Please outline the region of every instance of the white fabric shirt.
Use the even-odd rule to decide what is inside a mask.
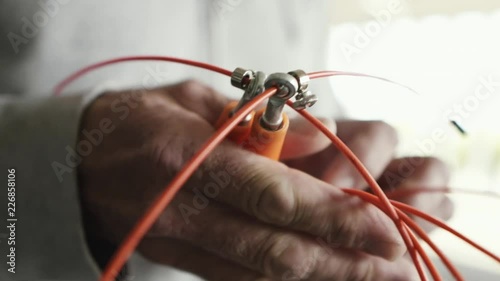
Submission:
[[[105,89],[138,86],[143,77],[153,72],[158,74],[156,82],[160,85],[190,78],[197,79],[234,98],[239,98],[242,92],[230,86],[229,79],[206,71],[169,63],[130,63],[110,67],[85,76],[69,86],[62,98],[51,97],[54,85],[69,74],[84,66],[101,60],[120,56],[148,54],[173,56],[212,63],[231,70],[239,66],[269,73],[303,69],[307,71],[324,70],[329,6],[325,1],[295,0],[291,1],[193,0],[176,1],[158,0],[127,1],[123,0],[49,0],[39,1],[1,0],[0,5],[0,94],[0,148],[0,169],[5,177],[7,168],[16,168],[16,275],[5,271],[7,245],[0,236],[1,280],[98,280],[99,270],[90,254],[84,239],[76,180],[76,171],[64,175],[61,182],[50,165],[56,161],[64,164],[67,153],[65,146],[75,145],[80,115],[86,104]],[[148,262],[135,254],[129,262],[135,280],[155,281],[166,280],[199,280],[199,278]],[[328,80],[312,82],[312,89],[320,98],[316,111],[328,116],[337,115]],[[7,215],[3,211],[0,220],[5,223]],[[8,206],[5,199],[0,206]]]

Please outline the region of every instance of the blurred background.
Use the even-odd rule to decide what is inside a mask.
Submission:
[[[418,95],[400,87],[374,80],[343,77],[331,79],[332,86],[345,111],[347,117],[363,119],[382,119],[399,129],[400,139],[399,154],[435,155],[446,161],[453,170],[451,187],[492,193],[484,196],[452,194],[457,210],[450,224],[485,245],[496,253],[500,252],[500,219],[495,215],[500,215],[500,201],[491,195],[500,194],[500,2],[492,0],[462,1],[443,0],[439,1],[421,0],[357,0],[353,1],[335,1],[332,10],[328,65],[331,69],[361,72],[384,77],[406,85],[414,89]],[[444,232],[435,231],[432,238],[458,263],[471,273],[475,280],[500,280],[500,268],[498,264]],[[466,137],[450,124],[450,119],[458,122],[467,132]]]

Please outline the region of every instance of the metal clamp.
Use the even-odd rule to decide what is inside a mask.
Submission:
[[[295,98],[297,100],[293,104],[293,108],[300,110],[305,109],[314,105],[318,100],[317,96],[311,92],[308,88],[310,80],[309,76],[302,70],[296,70],[288,73],[296,78],[297,82],[298,82],[299,86],[298,92]]]
[[[253,76],[245,87],[245,91],[242,97],[239,101],[235,108],[232,110],[231,115],[232,115],[242,108],[246,104],[258,95],[262,93],[265,89],[264,85],[266,76],[263,72],[257,71],[256,73],[252,74]],[[242,122],[246,122],[250,121],[251,116],[249,113]]]
[[[264,73],[259,71],[255,72],[251,70],[242,68],[236,68],[231,75],[231,84],[235,87],[246,90],[236,107],[232,110],[231,115],[235,113],[250,101],[266,89],[273,87],[277,87],[278,89],[275,95],[270,98],[264,113],[260,121],[262,126],[270,130],[277,131],[281,126],[283,121],[282,116],[283,110],[287,100],[295,96],[295,101],[292,106],[296,109],[304,109],[313,105],[317,102],[318,98],[308,90],[310,79],[308,75],[302,70],[297,70],[286,73],[273,73],[267,77]],[[249,115],[241,122],[246,122],[250,120],[251,116]]]
[[[264,85],[266,79],[266,75],[262,72],[259,71],[255,72],[254,71],[241,68],[236,68],[233,72],[231,78],[231,84],[236,87],[245,90],[243,96],[235,107],[230,114],[231,116],[239,110],[255,97],[263,92],[265,88]],[[250,121],[253,115],[249,114],[241,121],[240,125],[244,124]]]
[[[276,87],[278,88],[277,93],[270,98],[264,113],[260,121],[262,126],[267,129],[275,131],[280,129],[283,121],[282,112],[287,100],[293,97],[296,93],[299,88],[298,82],[296,78],[290,74],[282,73],[274,73],[269,76],[265,83],[265,88]]]

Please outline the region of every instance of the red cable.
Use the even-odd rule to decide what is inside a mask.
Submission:
[[[420,238],[424,240],[433,250],[439,257],[448,269],[452,275],[456,278],[457,281],[465,281],[464,277],[460,274],[456,267],[454,267],[450,260],[444,254],[433,242],[423,229],[420,228],[417,223],[416,223],[408,216],[401,211],[399,209],[398,212],[405,222],[410,227],[418,234]],[[426,262],[431,271],[435,271],[438,274],[436,269],[430,260]]]
[[[483,253],[487,255],[496,261],[500,263],[500,257],[494,254],[488,250],[454,229],[446,224],[446,223],[423,212],[411,206],[397,201],[391,200],[392,204],[399,209],[406,212],[419,217],[427,221],[452,234],[465,242]],[[343,189],[344,192],[358,196],[360,194],[365,197],[369,197],[373,199],[377,199],[377,197],[372,194],[367,193],[362,191],[350,189]]]
[[[411,255],[413,261],[418,271],[418,267],[421,266],[419,260],[414,258],[416,256],[415,252],[416,250],[412,243],[411,239],[398,214],[395,209],[378,184],[361,162],[345,144],[320,121],[305,110],[295,110],[304,117],[328,137],[333,143],[355,167],[369,185],[373,192],[380,200],[386,210],[388,215],[393,221],[398,231],[401,235],[406,246]],[[293,103],[290,100],[286,103],[293,108]]]
[[[406,223],[405,219],[403,217],[403,221],[405,221],[405,225],[404,225],[407,230],[414,245],[417,251],[415,252],[418,252],[422,258],[425,264],[431,273],[432,276],[437,276],[439,281],[443,280],[442,279],[442,278],[432,262],[428,256],[422,254],[426,252],[425,251],[414,234],[411,230],[411,229]],[[425,281],[428,279],[427,278],[424,271],[422,266],[418,266],[417,269],[418,274],[421,280],[421,281]],[[411,258],[414,259],[418,259],[418,256],[414,255],[416,256]],[[379,207],[382,208],[382,206]]]
[[[443,222],[417,209],[403,203],[392,200],[390,201],[394,206],[412,214],[420,217],[453,234],[485,254],[489,256],[498,262],[500,262],[500,257],[492,253],[486,249],[452,228],[447,225]],[[333,71],[319,71],[315,72],[309,73],[310,79],[315,79],[325,77],[336,76],[340,75],[355,76],[365,77],[377,79],[395,84],[400,85],[413,91],[412,89],[406,86],[387,79],[375,76],[368,75],[360,73],[351,72]],[[479,193],[463,189],[452,189],[457,191],[477,194]],[[304,111],[298,111],[303,115],[311,115]],[[498,194],[492,193],[495,197],[500,197]],[[322,127],[328,131],[328,128],[321,126]],[[404,191],[400,191],[401,194],[404,194]],[[483,192],[484,195],[488,194],[487,192]],[[375,198],[376,198],[373,194],[369,194]],[[312,115],[311,118],[316,119]],[[430,193],[434,190],[429,190]],[[322,123],[318,120],[317,120],[320,124]],[[394,193],[398,192],[396,190]],[[316,125],[315,123],[312,124]]]
[[[434,251],[437,254],[448,269],[457,280],[465,280],[458,271],[444,254],[430,239],[424,230],[421,229],[412,219],[398,209],[397,210],[400,215],[408,226],[416,232]],[[349,189],[343,189],[343,191],[349,194],[357,196],[381,208],[377,197],[371,194],[361,190]],[[437,271],[433,265],[431,267],[427,267],[432,268]]]
[[[410,206],[397,201],[391,200],[391,203],[398,208],[413,215],[417,216],[449,232],[480,251],[500,263],[500,257],[491,252],[465,236],[442,221],[427,214],[417,209]]]
[[[100,280],[103,281],[112,281],[133,252],[140,241],[183,185],[189,178],[204,160],[240,121],[262,102],[276,92],[276,88],[271,88],[253,99],[242,108],[209,138],[198,151],[183,168],[151,205],[150,207],[140,219],[123,242],[106,267]]]
[[[103,281],[112,276],[116,275],[131,254],[142,237],[153,223],[161,212],[168,204],[172,199],[176,192],[170,193],[169,190],[175,190],[172,183],[171,187],[166,189],[157,199],[146,214],[137,224],[116,254],[107,269],[103,275]],[[170,57],[152,56],[137,56],[132,57],[117,58],[94,64],[86,67],[68,77],[55,87],[55,95],[59,95],[67,85],[84,74],[107,65],[128,61],[145,60],[158,60],[182,63],[215,71],[216,72],[230,76],[232,72],[208,64],[187,60]],[[407,233],[394,209],[388,202],[387,198],[383,198],[384,195],[380,188],[374,188],[374,192],[379,194],[385,206],[388,210],[400,232],[410,252],[415,250]],[[204,159],[210,151],[211,144],[215,147],[219,140],[219,142],[225,137],[217,135],[213,136],[214,143],[207,142],[205,147],[195,156],[201,155],[200,159]],[[183,183],[176,185],[178,190],[191,174],[188,168],[179,173],[176,179]],[[187,168],[191,167],[193,171],[198,167],[196,159],[194,157],[188,164]],[[255,100],[263,101],[266,98],[262,96]],[[221,127],[229,132],[231,129],[227,127]],[[418,268],[419,263],[418,259],[414,260]],[[244,116],[237,114],[242,118]],[[158,208],[161,204],[162,208]],[[254,104],[253,102],[248,104]]]
[[[139,221],[115,255],[103,274],[101,281],[107,280],[111,281],[123,265],[147,231],[185,182],[207,156],[238,123],[259,103],[273,94],[276,90],[272,89],[266,91],[243,108],[234,116],[230,119],[213,135],[187,164],[171,183],[160,195],[150,207],[146,213]],[[400,211],[393,207],[376,182],[351,151],[332,133],[334,142],[355,166],[372,187],[374,192],[379,197],[377,202],[394,222],[402,236],[413,258],[419,274],[422,270],[416,252],[420,252],[424,261],[428,262],[428,258],[404,222],[406,218],[400,214]],[[170,57],[154,56],[136,56],[109,60],[91,65],[73,74],[58,85],[55,90],[55,95],[59,95],[68,84],[88,72],[107,65],[128,61],[151,60],[167,61],[181,63],[214,71],[228,76],[232,75],[230,71],[208,64],[187,60]],[[378,79],[400,85],[412,90],[405,86],[383,78],[357,73],[332,71],[334,72],[315,72],[310,74],[310,79],[336,75],[360,76]],[[447,230],[465,241],[498,260],[497,257],[449,227],[445,230]],[[401,206],[408,212],[415,212],[417,216],[430,217],[425,219],[434,219],[426,214],[408,206]],[[441,224],[446,225],[437,220],[432,223]],[[307,112],[298,112],[306,116]],[[416,242],[414,247],[412,242]]]
[[[410,87],[400,83],[381,77],[366,74],[354,72],[342,71],[317,71],[319,72],[314,72],[308,73],[310,79],[314,79],[327,77],[336,76],[346,76],[363,77],[375,79],[379,80],[400,86],[416,94],[420,94],[419,93]]]
[[[70,83],[87,73],[97,69],[108,65],[131,61],[165,61],[183,64],[205,69],[219,73],[224,75],[231,76],[232,72],[228,70],[209,64],[195,61],[177,58],[173,57],[161,56],[132,56],[128,57],[124,57],[116,58],[96,63],[83,68],[72,74],[61,82],[55,87],[54,94],[55,96],[59,96],[64,88]]]

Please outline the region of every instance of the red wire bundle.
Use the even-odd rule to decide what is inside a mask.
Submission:
[[[298,112],[328,137],[337,148],[347,157],[360,173],[369,185],[374,195],[364,191],[351,189],[343,189],[343,191],[376,206],[393,220],[405,243],[422,281],[428,280],[418,257],[422,259],[434,280],[442,280],[441,276],[415,236],[414,232],[430,246],[440,258],[456,280],[465,280],[458,271],[437,246],[432,242],[428,236],[405,212],[422,218],[453,234],[500,263],[500,258],[450,227],[443,222],[410,206],[389,199],[375,180],[361,162],[347,146],[332,132],[316,118],[304,110]],[[209,138],[199,150],[183,168],[178,174],[156,199],[131,231],[108,264],[101,277],[100,281],[112,281],[131,255],[140,241],[163,211],[168,205],[182,186],[215,148],[241,120],[263,101],[275,93],[276,89],[272,88],[267,90],[242,108]],[[107,65],[129,61],[142,61],[147,60],[176,62],[202,68],[229,76],[232,72],[209,64],[171,57],[155,56],[133,56],[113,59],[94,64],[80,70],[63,80],[55,89],[55,95],[60,95],[62,91],[67,85],[81,76],[89,72]],[[311,79],[340,75],[370,77],[397,84],[387,79],[358,73],[333,71],[322,71],[308,74]]]

